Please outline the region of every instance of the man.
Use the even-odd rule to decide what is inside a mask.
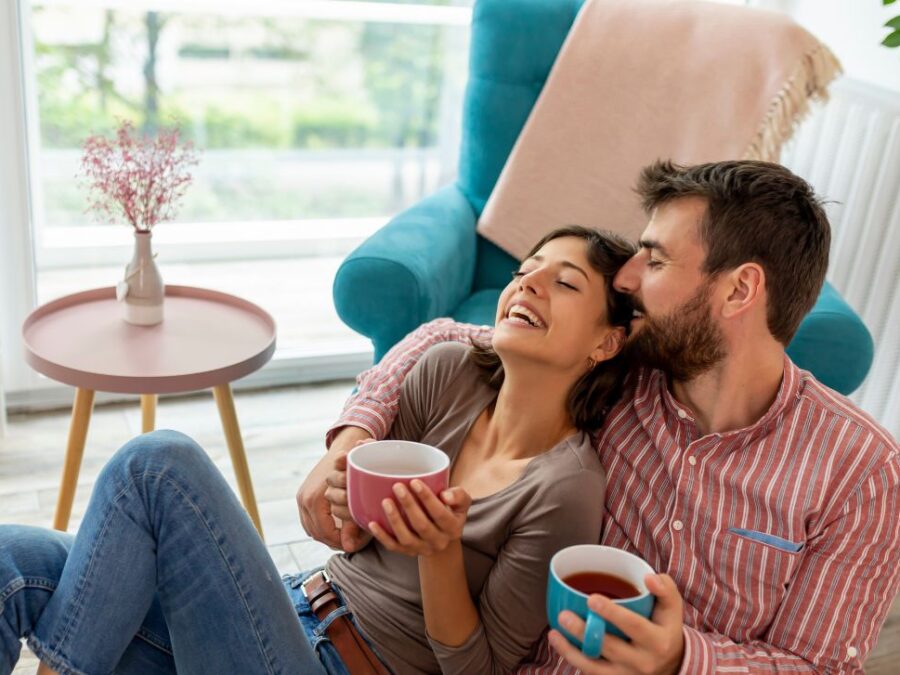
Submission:
[[[861,672],[900,582],[900,462],[896,441],[864,413],[793,364],[783,351],[821,290],[827,267],[831,231],[825,214],[809,185],[779,165],[737,160],[682,168],[663,161],[644,168],[637,189],[650,218],[637,254],[618,272],[614,286],[632,297],[636,309],[630,345],[641,362],[597,438],[597,448],[608,476],[603,543],[643,556],[660,574],[647,578],[658,604],[650,621],[593,595],[589,606],[625,631],[631,642],[606,636],[601,660],[590,661],[554,630],[537,648],[533,660],[521,672],[668,673],[795,671]],[[329,435],[330,451],[297,493],[305,528],[317,539],[352,550],[366,542],[353,524],[334,529],[331,513],[347,521],[346,494],[333,469],[336,458],[360,438],[384,436],[396,414],[399,382],[429,345],[445,340],[485,340],[490,330],[442,320],[421,327],[393,349],[379,366],[360,377],[360,388]],[[582,621],[564,612],[563,625],[577,637],[584,630]]]

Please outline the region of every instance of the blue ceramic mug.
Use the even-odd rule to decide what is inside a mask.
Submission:
[[[654,608],[655,598],[648,590],[644,581],[646,575],[655,573],[648,563],[633,554],[611,547],[596,545],[579,545],[566,548],[556,553],[551,560],[546,602],[549,626],[559,631],[588,657],[593,659],[600,658],[604,636],[607,632],[622,638],[626,637],[618,628],[590,610],[587,605],[588,595],[568,585],[564,580],[577,574],[590,573],[600,573],[614,576],[626,581],[639,592],[633,597],[613,600],[618,604],[628,608],[649,619]],[[564,610],[572,611],[586,622],[584,643],[580,642],[559,625],[559,614]]]

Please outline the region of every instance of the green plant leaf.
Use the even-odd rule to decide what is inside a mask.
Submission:
[[[896,16],[891,19],[885,23],[885,27],[889,27],[900,31],[900,16]]]
[[[894,3],[897,0],[883,0],[883,5],[886,6]]]
[[[896,30],[889,34],[882,42],[883,45],[893,48],[900,47],[900,30]]]

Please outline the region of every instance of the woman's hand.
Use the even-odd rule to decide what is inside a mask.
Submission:
[[[369,528],[377,540],[388,550],[411,556],[431,556],[445,551],[450,544],[461,539],[464,524],[472,500],[468,493],[460,487],[454,487],[443,491],[439,497],[420,480],[416,479],[410,482],[410,490],[402,483],[395,484],[393,488],[397,504],[391,499],[384,499],[382,506],[387,520],[394,532],[394,537],[374,522],[369,523]]]

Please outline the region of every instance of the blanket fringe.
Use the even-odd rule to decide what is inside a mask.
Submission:
[[[754,139],[744,154],[744,159],[753,159],[774,162],[779,162],[782,145],[790,139],[796,129],[809,112],[810,100],[828,101],[827,85],[842,72],[841,64],[830,50],[824,44],[820,43],[804,55],[794,72],[773,100]]]

